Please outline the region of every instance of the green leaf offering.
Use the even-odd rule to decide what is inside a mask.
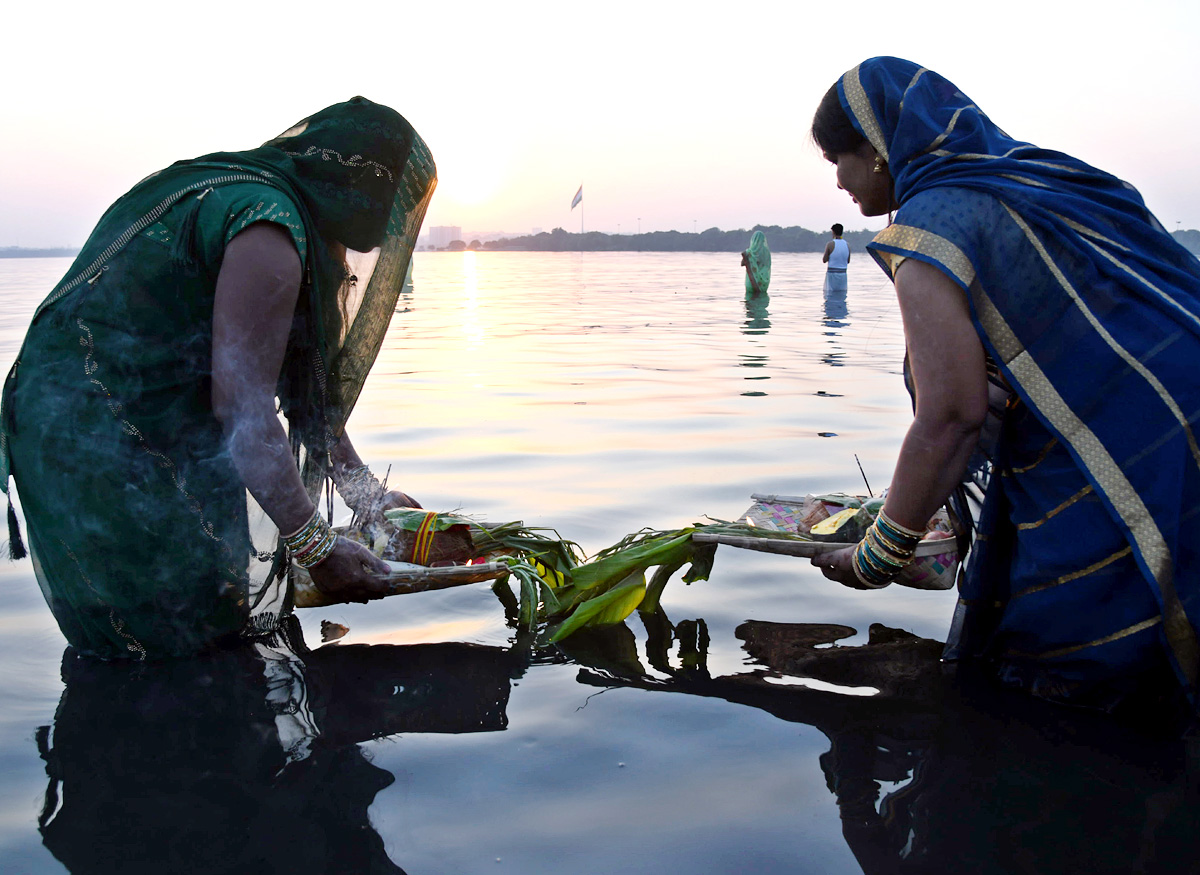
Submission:
[[[692,540],[695,526],[668,532],[642,530],[599,552],[591,561],[584,561],[576,544],[543,534],[546,530],[531,529],[518,522],[492,526],[472,525],[472,536],[478,555],[507,554],[510,572],[519,582],[517,619],[521,628],[532,629],[539,621],[554,625],[550,641],[560,641],[580,629],[621,623],[635,610],[656,611],[664,586],[673,574],[691,562],[685,581],[708,579],[716,545],[696,545]],[[651,567],[658,567],[647,585],[646,574]]]

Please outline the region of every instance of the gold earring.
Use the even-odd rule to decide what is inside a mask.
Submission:
[[[885,163],[881,157],[877,156],[875,159],[873,170],[874,173],[881,173],[885,172]]]

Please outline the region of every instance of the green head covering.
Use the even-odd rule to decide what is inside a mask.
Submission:
[[[420,227],[436,183],[436,169],[427,146],[400,113],[359,96],[316,112],[255,150],[215,153],[177,163],[144,179],[107,210],[68,273],[34,315],[81,288],[134,238],[185,197],[220,185],[253,182],[274,186],[296,203],[306,232],[307,268],[278,394],[297,438],[319,457],[342,431],[380,347],[405,278]],[[331,243],[375,255],[369,277],[349,278]],[[181,230],[175,244],[176,263],[185,271],[196,257],[193,237]]]
[[[298,185],[316,219],[320,233],[328,240],[335,240],[355,251],[368,251],[379,245],[386,231],[395,198],[416,134],[406,120],[389,108],[356,96],[348,102],[321,110],[258,149],[270,160],[269,150],[278,150],[291,159],[291,176]]]
[[[746,294],[750,296],[767,293],[770,281],[771,267],[771,256],[764,233],[756,230],[752,236],[748,249],[743,252],[743,264],[746,269],[746,276],[745,280]]]

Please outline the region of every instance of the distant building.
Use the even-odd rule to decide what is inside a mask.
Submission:
[[[432,226],[429,231],[430,245],[435,249],[444,249],[448,247],[451,242],[462,239],[462,232],[460,226]]]

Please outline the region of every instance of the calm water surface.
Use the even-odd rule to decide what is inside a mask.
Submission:
[[[313,726],[288,764],[279,744],[296,726],[264,712],[238,660],[129,676],[62,664],[64,642],[42,601],[28,561],[1,564],[0,866],[5,872],[178,871],[325,871],[313,861],[340,859],[329,871],[662,873],[948,871],[1068,871],[1090,852],[1113,863],[1092,871],[1130,871],[1174,860],[1180,872],[1192,862],[1169,843],[1175,823],[1194,814],[1171,770],[1103,728],[1104,745],[1051,718],[1014,728],[993,704],[876,701],[851,684],[809,684],[798,673],[766,672],[744,644],[746,621],[851,626],[841,645],[862,645],[873,622],[942,640],[955,596],[891,588],[862,594],[833,585],[803,561],[722,547],[710,581],[668,584],[663,600],[669,630],[648,629],[636,615],[622,628],[559,653],[517,640],[488,584],[300,613]],[[861,489],[858,460],[875,491],[886,485],[910,411],[900,375],[903,341],[895,299],[881,272],[860,253],[852,264],[849,296],[825,301],[819,255],[775,255],[769,303],[748,306],[736,254],[417,253],[413,277],[349,427],[364,461],[430,508],[550,527],[592,553],[643,527],[669,528],[741,514],[754,491],[790,494]],[[0,259],[0,361],[12,362],[32,310],[70,263],[62,259]],[[338,644],[320,646],[323,619],[350,627]],[[1048,851],[1082,829],[1092,850]]]

